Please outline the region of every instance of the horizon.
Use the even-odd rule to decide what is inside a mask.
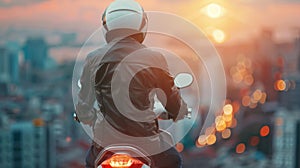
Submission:
[[[139,1],[146,11],[156,11],[173,13],[182,17],[194,24],[208,35],[212,34],[212,30],[221,30],[224,34],[224,40],[220,43],[229,43],[238,41],[247,41],[256,35],[257,36],[262,29],[270,28],[275,32],[275,41],[284,41],[293,40],[300,32],[300,24],[299,20],[300,12],[300,1],[291,0],[287,1],[279,0],[265,0],[258,2],[251,0],[235,0],[230,3],[224,0],[205,0],[200,2],[195,0],[181,1],[171,1],[169,0],[161,2],[159,0],[149,1]],[[0,33],[2,43],[5,41],[10,40],[22,42],[26,38],[32,36],[50,36],[52,42],[58,39],[57,35],[64,33],[77,33],[77,40],[82,42],[86,40],[92,32],[101,26],[101,17],[102,13],[111,0],[102,0],[104,1],[91,0],[88,2],[81,0],[76,1],[66,0],[59,1],[55,0],[41,0],[37,1],[29,0],[18,1],[14,0],[0,0],[0,22],[1,26]],[[204,11],[211,3],[220,5],[223,13],[217,18],[210,18]],[[67,6],[68,11],[64,10]]]

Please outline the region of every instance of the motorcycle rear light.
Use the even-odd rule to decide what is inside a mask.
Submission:
[[[126,154],[115,154],[110,158],[106,160],[101,164],[102,168],[140,168],[142,167],[144,163],[137,159],[133,158],[130,156]]]

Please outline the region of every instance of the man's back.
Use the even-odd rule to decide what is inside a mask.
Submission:
[[[96,52],[91,55],[93,58],[91,62],[94,62],[94,66],[98,68],[95,75],[95,88],[97,100],[106,121],[117,130],[127,135],[138,137],[142,137],[154,135],[158,134],[158,127],[155,114],[153,111],[153,98],[154,94],[150,92],[157,87],[165,91],[168,87],[172,88],[173,83],[173,79],[167,71],[167,65],[162,55],[156,52],[150,50],[133,39],[129,38],[126,38],[115,44],[106,52],[102,60],[98,60],[99,53]],[[114,99],[113,95],[118,95],[119,102]],[[135,59],[135,57],[142,57],[142,59]],[[154,64],[158,67],[153,67]]]

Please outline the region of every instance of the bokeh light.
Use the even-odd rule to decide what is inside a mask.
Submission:
[[[217,29],[212,32],[212,36],[215,42],[219,43],[223,43],[225,40],[226,36],[225,32],[219,29]]]
[[[277,80],[275,83],[275,87],[274,85],[275,89],[275,90],[280,91],[284,91],[285,90],[287,86],[285,81],[283,80]]]
[[[208,136],[207,135],[206,142],[208,145],[212,145],[216,143],[216,135],[212,134]]]
[[[69,143],[73,140],[72,139],[69,135],[68,138],[67,136],[65,140],[68,144]]]
[[[222,131],[222,137],[223,139],[227,139],[230,138],[231,134],[231,130],[229,129],[224,129],[226,130]]]
[[[263,137],[268,136],[270,132],[270,130],[269,126],[263,126],[260,130],[260,135]]]
[[[253,94],[253,101],[254,99],[257,103],[262,97],[262,91],[260,90],[256,90]]]
[[[237,145],[236,148],[236,153],[241,154],[245,152],[246,148],[245,144],[243,143],[241,143]]]
[[[231,114],[228,115],[224,114],[223,117],[224,117],[224,121],[227,122],[231,122],[233,115]]]
[[[262,93],[262,96],[260,100],[260,103],[263,104],[265,103],[267,98],[267,94],[266,93]]]
[[[201,137],[200,135],[197,141],[197,143],[201,146],[199,147],[204,146],[206,145],[206,136],[205,135],[201,135]]]
[[[249,108],[254,109],[257,107],[257,103],[251,103],[249,106]]]
[[[41,118],[36,118],[38,119],[33,119],[32,121],[33,125],[37,127],[41,127],[45,125],[45,123],[43,119]]]
[[[228,104],[223,107],[224,114],[229,115],[231,115],[233,111],[233,108],[231,104]]]
[[[220,132],[226,129],[226,122],[224,120],[220,120],[217,124],[216,122],[216,130]]]
[[[249,75],[246,75],[244,79],[246,81],[244,81],[246,85],[250,86],[254,83],[254,79],[252,74],[247,74]]]
[[[206,127],[205,134],[207,136],[214,133],[215,132],[215,128],[213,127],[208,127],[207,129]]]
[[[177,143],[176,145],[176,149],[178,152],[182,152],[184,149],[184,145],[181,143]]]
[[[245,107],[249,106],[251,102],[251,98],[248,96],[244,96],[242,100],[243,107],[244,105]]]
[[[218,124],[221,120],[225,120],[223,116],[217,116],[215,119],[215,124]]]

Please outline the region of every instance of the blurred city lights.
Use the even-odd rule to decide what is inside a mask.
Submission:
[[[69,143],[72,141],[72,138],[68,136],[68,138],[67,136],[65,140],[68,144]]]
[[[287,91],[291,89],[292,90],[294,90],[296,87],[296,82],[293,80],[284,80],[280,79],[282,80],[277,80],[274,84],[274,89],[277,91]]]
[[[262,97],[262,91],[260,90],[256,90],[253,94],[253,101],[254,99],[257,103]]]
[[[249,108],[254,109],[257,107],[257,103],[251,103],[249,106]]]
[[[242,82],[243,78],[243,76],[239,73],[234,73],[236,74],[232,74],[234,75],[232,76],[235,83],[239,83]]]
[[[275,90],[280,91],[284,91],[286,88],[286,82],[283,80],[277,80],[275,83],[275,87],[274,85],[275,89]]]
[[[251,98],[248,96],[244,96],[242,100],[243,107],[244,105],[245,107],[249,106],[251,102]]]
[[[268,136],[270,132],[270,130],[269,126],[263,126],[260,130],[260,135],[263,137]]]
[[[197,143],[201,146],[205,146],[206,144],[206,136],[205,135],[201,135],[201,137],[200,135],[197,141]]]
[[[252,74],[249,74],[245,76],[244,80],[246,85],[250,86],[254,83],[254,79]]]
[[[251,66],[252,66],[252,63],[250,59],[246,58],[244,57],[246,56],[242,56],[239,60],[237,64],[238,65],[232,66],[230,70],[230,74],[234,82],[238,84],[242,82],[246,85],[249,86],[253,85],[254,81],[253,70]]]
[[[215,124],[218,124],[221,120],[225,120],[223,116],[217,116],[215,119]]]
[[[231,115],[233,111],[233,108],[231,104],[226,104],[223,108],[224,114],[227,115]]]
[[[207,136],[214,133],[215,132],[215,128],[213,127],[208,127],[207,129],[206,127],[205,134],[206,136],[207,134]]]
[[[208,136],[207,135],[206,142],[208,145],[212,145],[215,144],[216,140],[216,135],[212,134]]]
[[[224,118],[225,123],[226,122],[230,122],[232,119],[233,115],[231,114],[228,115],[224,114],[223,116]]]
[[[260,141],[259,137],[255,136],[251,137],[250,141],[250,145],[253,146],[257,146],[258,145]]]
[[[206,6],[206,12],[207,16],[209,16],[211,18],[218,18],[222,16],[223,14],[223,8],[219,5],[215,3],[212,3]]]
[[[32,121],[33,125],[37,127],[41,127],[45,125],[44,120],[40,118],[36,118],[38,119],[33,119]]]
[[[219,43],[223,43],[225,40],[226,36],[224,32],[225,31],[219,30],[221,29],[217,29],[212,32],[212,36],[215,42]]]
[[[259,89],[255,90],[251,95],[247,95],[242,98],[242,104],[243,106],[248,107],[252,109],[256,108],[258,105],[258,103],[263,104],[265,103],[267,98],[267,94],[261,90]]]
[[[226,122],[224,120],[220,120],[216,125],[216,130],[220,132],[226,129]]]
[[[184,145],[181,143],[177,143],[176,145],[176,149],[178,152],[182,152],[184,149]]]
[[[263,104],[266,102],[267,94],[266,93],[262,93],[262,96],[260,100],[260,103]]]
[[[237,145],[236,148],[236,153],[241,154],[245,152],[246,148],[245,144],[243,143],[241,143]]]
[[[222,131],[222,137],[223,139],[227,139],[230,138],[231,134],[231,130],[229,129],[224,129],[226,130]]]
[[[228,127],[228,128],[232,126],[233,121],[232,120],[227,122],[226,123],[226,127]]]

